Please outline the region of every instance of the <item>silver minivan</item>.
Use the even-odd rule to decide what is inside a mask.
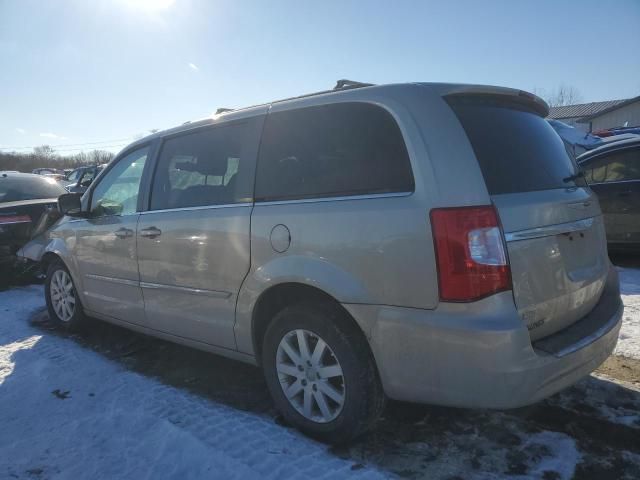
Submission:
[[[345,441],[372,427],[388,399],[475,408],[509,408],[531,404],[568,386],[597,368],[615,348],[623,312],[616,271],[609,262],[600,206],[551,126],[544,120],[549,108],[540,98],[519,90],[485,86],[423,83],[375,86],[341,81],[334,90],[223,113],[149,136],[128,146],[105,168],[82,197],[69,193],[58,200],[63,217],[47,233],[24,247],[23,256],[47,264],[46,299],[51,318],[65,329],[81,328],[91,316],[159,337],[261,366],[275,404],[289,423],[314,437],[333,442]]]

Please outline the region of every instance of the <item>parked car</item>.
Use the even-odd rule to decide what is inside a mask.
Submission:
[[[56,173],[57,174],[43,173],[42,175],[50,179],[52,179],[58,182],[64,182],[65,180],[65,175]]]
[[[57,198],[66,191],[57,181],[40,175],[21,173],[0,173],[0,278],[0,282],[7,280],[10,270],[14,265],[17,259],[16,254],[17,250],[30,240],[34,234],[40,233],[50,225],[49,214],[52,210],[57,212]]]
[[[34,174],[42,175],[49,174],[62,174],[62,171],[58,169],[52,168],[37,168],[32,170],[33,175]]]
[[[149,334],[261,366],[276,405],[288,422],[314,437],[333,442],[347,440],[372,427],[387,399],[465,407],[508,408],[535,403],[586,376],[609,356],[616,344],[623,311],[616,272],[608,260],[603,221],[598,203],[550,125],[544,120],[549,107],[535,95],[507,88],[444,84],[412,84],[377,86],[343,82],[329,91],[225,113],[155,134],[131,144],[111,162],[84,195],[61,195],[58,206],[67,216],[22,250],[25,257],[48,264],[45,294],[51,320],[71,331],[95,317]]]
[[[104,165],[96,165],[92,166],[82,167],[75,170],[70,175],[66,186],[66,190],[71,193],[84,193],[104,167]]]
[[[66,174],[65,181],[68,185],[71,184],[76,184],[80,177],[80,176],[85,169],[90,167],[79,167],[70,171]]]
[[[607,144],[582,155],[577,159],[592,190],[597,194],[603,213],[608,243],[612,249],[630,248],[635,250],[640,249],[640,139],[628,139],[621,141]]]

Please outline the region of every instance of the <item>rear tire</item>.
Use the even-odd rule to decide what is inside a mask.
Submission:
[[[50,319],[57,327],[69,332],[74,332],[79,330],[86,325],[87,321],[79,298],[76,291],[75,285],[68,270],[62,261],[58,260],[51,263],[48,268],[45,283],[45,295],[47,307]]]
[[[267,384],[276,406],[287,422],[311,437],[330,443],[341,443],[346,442],[369,430],[375,423],[383,412],[386,400],[378,375],[374,360],[364,335],[340,310],[330,305],[316,303],[289,306],[280,311],[272,320],[264,337],[262,355],[263,368]]]

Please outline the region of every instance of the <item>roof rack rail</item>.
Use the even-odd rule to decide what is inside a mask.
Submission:
[[[358,88],[370,86],[375,85],[371,83],[366,83],[344,79],[339,79],[336,84],[333,90],[338,90],[352,88]]]
[[[218,108],[215,112],[215,115],[217,115],[228,112],[234,111],[235,110],[231,108],[227,108],[221,107],[222,108]]]

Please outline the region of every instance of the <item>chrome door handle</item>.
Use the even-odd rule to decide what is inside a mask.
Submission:
[[[161,230],[155,227],[151,227],[143,229],[139,232],[140,236],[152,239],[157,237],[161,235]]]
[[[120,228],[114,232],[115,236],[122,239],[127,238],[133,236],[133,230],[126,228]]]

